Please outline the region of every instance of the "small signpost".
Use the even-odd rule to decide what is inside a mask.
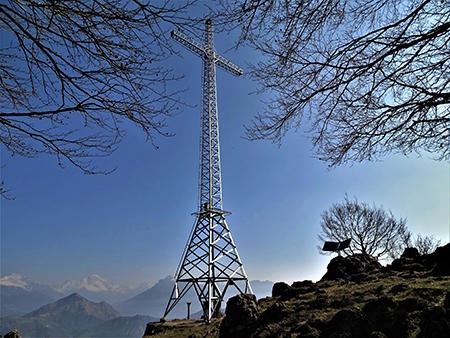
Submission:
[[[191,302],[187,302],[187,320],[190,320],[190,310]]]
[[[340,242],[325,242],[323,247],[322,249],[323,251],[338,252],[339,256],[340,255],[340,251],[345,249],[349,247],[351,240],[350,238]]]

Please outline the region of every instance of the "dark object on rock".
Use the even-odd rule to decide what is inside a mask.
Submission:
[[[331,242],[327,241],[325,242],[323,247],[322,250],[325,251],[337,252],[345,249],[349,247],[350,245],[351,239],[346,239],[346,240],[339,242]]]
[[[220,338],[248,338],[255,329],[259,314],[259,310],[256,297],[255,295],[247,294],[240,294],[229,299],[226,307],[225,316],[220,327]]]
[[[6,334],[5,334],[4,338],[21,338],[21,337],[18,330],[14,330],[10,332]]]
[[[369,255],[365,254],[357,254],[347,257],[343,257],[339,256],[332,259],[328,265],[327,269],[327,273],[322,277],[321,281],[327,280],[348,279],[352,276],[365,274],[381,268],[381,264],[373,257]]]

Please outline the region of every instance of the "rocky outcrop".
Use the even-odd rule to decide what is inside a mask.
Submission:
[[[385,268],[374,258],[368,255],[356,255],[348,257],[336,257],[330,261],[327,272],[320,282],[315,283],[308,280],[293,283],[292,285],[282,282],[274,283],[272,291],[272,299],[260,299],[261,314],[240,308],[248,308],[247,298],[240,296],[227,305],[226,316],[221,326],[221,338],[234,337],[299,337],[322,338],[357,337],[384,338],[437,338],[450,337],[450,294],[445,286],[450,277],[446,277],[449,269],[448,261],[450,245],[437,249],[433,254],[420,256],[416,249],[407,249],[395,264]],[[324,313],[324,309],[334,314],[330,317],[316,316],[315,313]],[[419,275],[423,284],[416,284]],[[252,313],[249,319],[243,320],[249,317],[245,314]],[[257,306],[251,301],[252,306]]]
[[[272,290],[272,297],[277,297],[282,295],[283,293],[288,292],[293,288],[288,284],[284,282],[278,282],[274,284]]]
[[[240,294],[229,299],[226,306],[225,317],[222,322],[220,329],[220,338],[248,338],[254,330],[259,316],[259,310],[257,300],[255,295],[247,294]]]
[[[289,284],[282,282],[274,283],[271,297],[264,297],[257,302],[254,295],[239,295],[229,299],[226,309],[226,315],[222,322],[218,318],[219,328],[211,329],[212,322],[201,331],[192,332],[191,337],[250,338],[290,338],[294,337],[311,338],[346,338],[357,337],[380,338],[450,338],[450,293],[448,287],[450,280],[448,257],[450,257],[450,244],[429,255],[419,255],[417,250],[411,249],[406,250],[396,263],[384,268],[372,257],[365,255],[357,255],[349,257],[336,257],[329,263],[327,272],[321,281],[315,283],[309,280],[299,281]],[[157,324],[148,324],[146,334],[162,337],[167,333],[161,331]],[[190,337],[187,333],[182,337]]]
[[[18,330],[12,330],[12,331],[4,335],[4,338],[21,338],[21,337]]]
[[[360,279],[364,278],[367,274],[380,269],[382,266],[375,258],[369,255],[365,254],[356,254],[352,256],[344,257],[339,256],[332,259],[327,267],[327,273],[322,277],[322,281],[327,280],[331,280],[342,279],[346,280],[351,279],[357,281]]]
[[[437,248],[433,253],[425,255],[420,255],[416,248],[406,248],[400,258],[396,259],[383,270],[392,271],[427,271],[431,274],[441,276],[450,276],[450,263],[449,259],[450,255],[450,243],[445,246]]]

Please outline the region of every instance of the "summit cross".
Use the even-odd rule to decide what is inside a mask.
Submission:
[[[226,71],[236,76],[242,76],[243,70],[217,53],[214,48],[212,21],[208,18],[205,25],[203,44],[199,42],[178,30],[171,31],[171,37],[203,60],[202,85],[202,104],[199,169],[199,186],[198,209],[194,214],[196,219],[175,275],[175,284],[164,314],[164,319],[193,286],[203,311],[203,318],[208,322],[214,317],[219,315],[225,294],[229,286],[233,286],[241,293],[253,293],[229,229],[225,220],[225,216],[231,214],[222,208],[222,193],[217,100],[216,77],[216,65]]]

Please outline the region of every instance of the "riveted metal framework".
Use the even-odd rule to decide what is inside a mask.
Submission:
[[[241,69],[218,54],[214,49],[212,22],[208,19],[205,26],[203,45],[182,32],[177,30],[171,33],[172,38],[203,59],[202,90],[202,107],[200,151],[199,194],[198,209],[195,214],[196,219],[175,276],[175,284],[165,312],[164,317],[172,310],[186,293],[193,287],[197,295],[203,310],[204,318],[208,321],[219,312],[226,292],[229,286],[234,286],[240,293],[252,293],[252,291],[225,218],[228,213],[222,209],[222,197],[217,100],[216,85],[216,65],[234,75],[239,77],[243,73]]]

